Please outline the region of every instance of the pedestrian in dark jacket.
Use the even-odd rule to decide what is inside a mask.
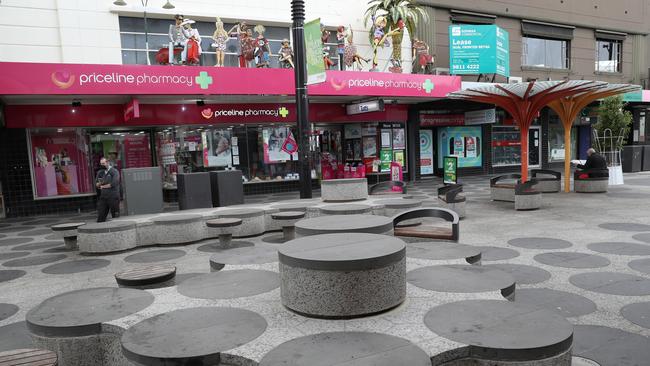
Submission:
[[[576,167],[590,177],[606,176],[608,175],[602,175],[606,172],[608,172],[608,168],[607,163],[604,157],[598,154],[593,148],[588,148],[587,153],[588,157],[585,164],[578,164]]]
[[[97,211],[98,215],[97,222],[105,222],[109,211],[110,211],[113,218],[119,217],[119,205],[120,197],[119,193],[120,181],[120,176],[118,170],[110,165],[106,158],[101,158],[100,163],[103,169],[98,172],[96,182],[96,186],[100,191],[98,202]]]

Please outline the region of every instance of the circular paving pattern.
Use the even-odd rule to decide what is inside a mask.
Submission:
[[[416,286],[425,289],[439,292],[470,293],[496,291],[500,291],[504,297],[509,297],[514,294],[515,288],[515,280],[512,275],[502,271],[484,266],[460,265],[442,265],[438,266],[432,266],[415,269],[407,273],[407,281]]]
[[[30,243],[21,245],[14,247],[11,249],[12,251],[35,250],[47,249],[57,247],[59,246],[64,247],[64,243],[59,241],[44,241],[46,242],[42,242]]]
[[[482,254],[482,261],[488,261],[505,260],[514,258],[519,256],[521,254],[517,251],[512,249],[490,246],[476,246],[476,248],[480,250]]]
[[[638,276],[623,273],[611,272],[591,272],[572,275],[569,279],[570,283],[580,288],[594,292],[614,295],[629,296],[641,296],[650,295],[650,279]]]
[[[96,288],[73,291],[65,293],[46,299],[27,313],[26,319],[32,332],[46,336],[77,336],[97,333],[99,324],[121,318],[139,311],[154,303],[154,296],[145,291],[125,288],[108,288]]]
[[[274,272],[258,270],[241,269],[243,270],[229,270],[206,274],[188,279],[178,285],[178,292],[187,297],[205,299],[229,299],[252,296],[267,292],[279,287],[280,285],[279,275]]]
[[[22,232],[16,235],[21,236],[30,237],[35,236],[44,235],[52,233],[52,230],[49,228],[43,228],[39,229]]]
[[[29,257],[14,259],[3,263],[2,265],[6,267],[19,267],[34,266],[51,263],[67,258],[67,255],[63,254],[47,254],[45,255],[41,255]]]
[[[632,366],[640,366],[647,365],[650,358],[650,339],[643,336],[608,327],[591,325],[576,325],[574,328],[573,355],[586,358],[597,362],[601,365]]]
[[[10,252],[6,253],[0,253],[0,261],[11,259],[18,258],[26,256],[30,254],[30,252]]]
[[[646,243],[650,244],[650,233],[640,233],[632,236],[633,239]]]
[[[245,265],[271,263],[278,261],[278,254],[277,249],[269,246],[258,245],[256,246],[247,246],[238,248],[226,249],[216,249],[210,259],[210,265],[212,270],[220,270],[226,265]]]
[[[518,303],[495,300],[467,300],[441,305],[433,308],[424,316],[424,323],[431,330],[437,334],[454,341],[475,347],[475,354],[482,355],[481,359],[498,360],[534,360],[564,353],[571,348],[571,337],[573,333],[573,325],[560,315],[545,309]]]
[[[542,307],[558,313],[564,317],[572,317],[584,315],[594,312],[597,308],[594,302],[587,298],[573,293],[543,288],[517,289],[515,303],[522,303],[534,306]]]
[[[8,351],[18,349],[33,348],[34,346],[30,335],[27,329],[25,321],[14,323],[0,327],[0,352]]]
[[[645,259],[640,259],[634,260],[628,263],[628,266],[633,269],[647,274],[650,274],[650,258],[643,258]]]
[[[248,241],[236,240],[231,241],[229,248],[225,249],[220,247],[220,243],[219,240],[212,240],[207,242],[207,244],[201,245],[196,249],[201,252],[213,253],[217,253],[223,251],[229,250],[246,247],[251,247],[255,245],[254,243]]]
[[[529,249],[563,249],[571,247],[572,243],[568,241],[560,239],[540,237],[524,237],[522,238],[516,238],[508,241],[508,245],[509,244],[513,246],[518,247]]]
[[[13,232],[30,230],[36,228],[32,226],[25,226],[13,225],[4,228],[0,228],[0,232],[5,233],[9,233]]]
[[[42,219],[34,220],[29,222],[29,225],[50,225],[60,221],[62,221],[58,218],[53,218],[51,219]],[[28,223],[23,223],[23,225],[27,224]]]
[[[9,281],[22,277],[27,274],[25,273],[27,272],[20,270],[0,270],[0,283]]]
[[[650,329],[650,302],[643,302],[641,303],[637,303],[629,304],[625,306],[621,309],[621,315],[628,320],[633,323],[646,328]]]
[[[392,232],[393,228],[393,223],[391,218],[373,215],[333,215],[331,216],[324,216],[301,220],[295,224],[296,235],[301,236],[336,233],[348,233],[352,232],[382,234]]]
[[[431,366],[431,360],[423,350],[407,340],[393,336],[378,333],[356,332],[333,332],[316,334],[293,339],[278,346],[265,355],[260,362],[260,366],[342,366],[346,365],[363,366],[393,366],[398,365],[421,366]]]
[[[360,204],[336,204],[325,206],[320,208],[321,213],[328,215],[353,215],[370,213],[372,208],[368,205]]]
[[[19,309],[19,307],[13,304],[1,303],[0,304],[0,321],[2,321],[14,315]]]
[[[536,267],[527,265],[503,263],[504,264],[490,264],[483,267],[494,268],[509,273],[514,277],[517,284],[535,284],[543,282],[551,278],[551,273],[543,269]]]
[[[220,353],[245,344],[260,336],[267,329],[267,323],[264,318],[256,313],[244,309],[220,307],[202,307],[177,310],[155,316],[144,320],[132,326],[124,332],[121,338],[122,347],[126,358],[144,365],[163,364],[188,365],[192,364],[213,365],[220,364]],[[201,361],[196,361],[199,356]]]
[[[450,243],[424,242],[415,242],[408,244],[406,249],[407,257],[414,258],[434,260],[442,260],[465,259],[470,263],[474,263],[481,260],[481,250],[472,246],[462,244]]]
[[[77,260],[63,262],[51,265],[42,269],[41,272],[48,274],[70,274],[90,271],[100,269],[110,265],[111,262],[109,260],[101,259],[83,259]]]
[[[637,243],[619,242],[601,242],[597,243],[588,244],[587,247],[592,250],[597,252],[610,254],[621,255],[650,255],[650,245],[641,244]]]
[[[187,254],[185,251],[176,249],[161,249],[159,250],[154,250],[142,252],[130,255],[124,258],[124,261],[130,263],[150,263],[166,261],[182,257]]]
[[[534,256],[534,260],[540,263],[556,267],[584,269],[589,268],[599,268],[608,266],[611,262],[606,258],[601,256],[584,253],[568,252],[552,252],[550,253],[545,253]]]
[[[641,232],[650,231],[650,225],[645,224],[631,223],[605,223],[597,225],[603,229],[616,231],[633,232]]]
[[[10,238],[6,239],[0,240],[0,246],[6,246],[17,245],[27,243],[33,241],[33,238]]]

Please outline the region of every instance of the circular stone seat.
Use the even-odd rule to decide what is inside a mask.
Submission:
[[[258,314],[248,310],[222,307],[199,307],[172,311],[146,319],[134,325],[124,332],[121,339],[122,351],[128,360],[141,365],[216,365],[221,364],[221,353],[248,343],[261,335],[267,328],[266,320]]]
[[[323,207],[320,207],[320,213],[323,215],[350,215],[367,214],[371,213],[372,207],[368,205],[360,204],[340,204],[336,205],[331,205]]]
[[[383,216],[369,215],[332,215],[300,220],[295,225],[296,237],[324,234],[339,233],[366,233],[392,235],[393,231],[393,223],[391,219]]]
[[[293,202],[295,203],[290,203],[276,204],[271,206],[271,209],[276,209],[281,212],[288,211],[298,211],[307,212],[308,208],[313,206],[315,204],[312,202],[308,203],[304,202]]]
[[[165,264],[159,265],[143,266],[122,271],[115,274],[116,283],[121,287],[148,288],[166,287],[165,286],[173,284],[176,273],[176,266]]]
[[[77,241],[80,252],[85,253],[105,253],[125,250],[137,247],[137,240],[136,223],[132,221],[120,220],[114,220],[106,222],[86,224],[77,228]]]
[[[514,301],[515,297],[515,278],[507,272],[496,269],[483,266],[469,265],[438,265],[436,266],[423,267],[408,272],[407,277],[408,282],[415,286],[432,291],[456,293],[476,293],[483,292],[500,291],[501,295],[507,299]]]
[[[312,236],[293,240],[284,244],[279,251],[282,302],[287,308],[307,316],[331,318],[349,318],[381,312],[397,306],[404,301],[406,294],[406,244],[401,240],[391,236],[362,233],[338,233]]]
[[[86,224],[83,222],[72,222],[70,223],[65,223],[49,226],[53,231],[61,233],[64,240],[65,247],[70,250],[74,250],[78,249],[77,240],[77,229],[82,226]]]
[[[158,244],[170,244],[170,245],[191,243],[204,239],[205,229],[203,225],[202,216],[197,214],[175,214],[156,217],[151,220],[155,226],[155,242]]]
[[[342,202],[362,200],[368,198],[368,186],[366,178],[352,178],[348,179],[334,179],[321,181],[321,199],[326,202]]]
[[[219,246],[222,248],[230,248],[232,241],[232,234],[236,227],[242,224],[243,220],[239,218],[219,218],[206,221],[206,226],[216,232],[219,238]]]
[[[295,238],[295,223],[305,217],[306,213],[301,211],[282,211],[270,215],[272,219],[278,221],[283,231],[283,240],[291,240]]]
[[[11,351],[0,352],[0,365],[5,366],[58,366],[58,357],[56,353],[45,349],[16,349]]]
[[[422,207],[422,202],[421,200],[405,198],[400,198],[396,199],[386,199],[374,201],[375,204],[384,205],[384,215],[390,217],[414,208]]]
[[[264,233],[265,229],[265,210],[258,208],[239,208],[237,209],[228,209],[216,212],[215,214],[217,218],[235,218],[242,219],[242,224],[233,230],[232,235],[234,237],[247,237],[260,235]]]

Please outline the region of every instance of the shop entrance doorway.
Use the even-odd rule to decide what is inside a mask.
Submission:
[[[529,135],[528,139],[529,143],[529,160],[529,167],[534,168],[541,168],[541,126],[532,126],[529,131]]]

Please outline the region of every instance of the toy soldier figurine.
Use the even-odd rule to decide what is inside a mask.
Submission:
[[[183,31],[183,27],[181,25],[184,19],[183,15],[178,14],[174,16],[175,24],[171,24],[169,27],[169,31],[168,33],[170,41],[168,47],[168,64],[177,64],[177,62],[174,53],[174,48],[184,48],[187,39],[186,38]],[[161,63],[165,61],[160,60]]]
[[[293,59],[293,51],[291,47],[289,39],[282,39],[282,46],[279,52],[279,62],[281,68],[294,68]]]

